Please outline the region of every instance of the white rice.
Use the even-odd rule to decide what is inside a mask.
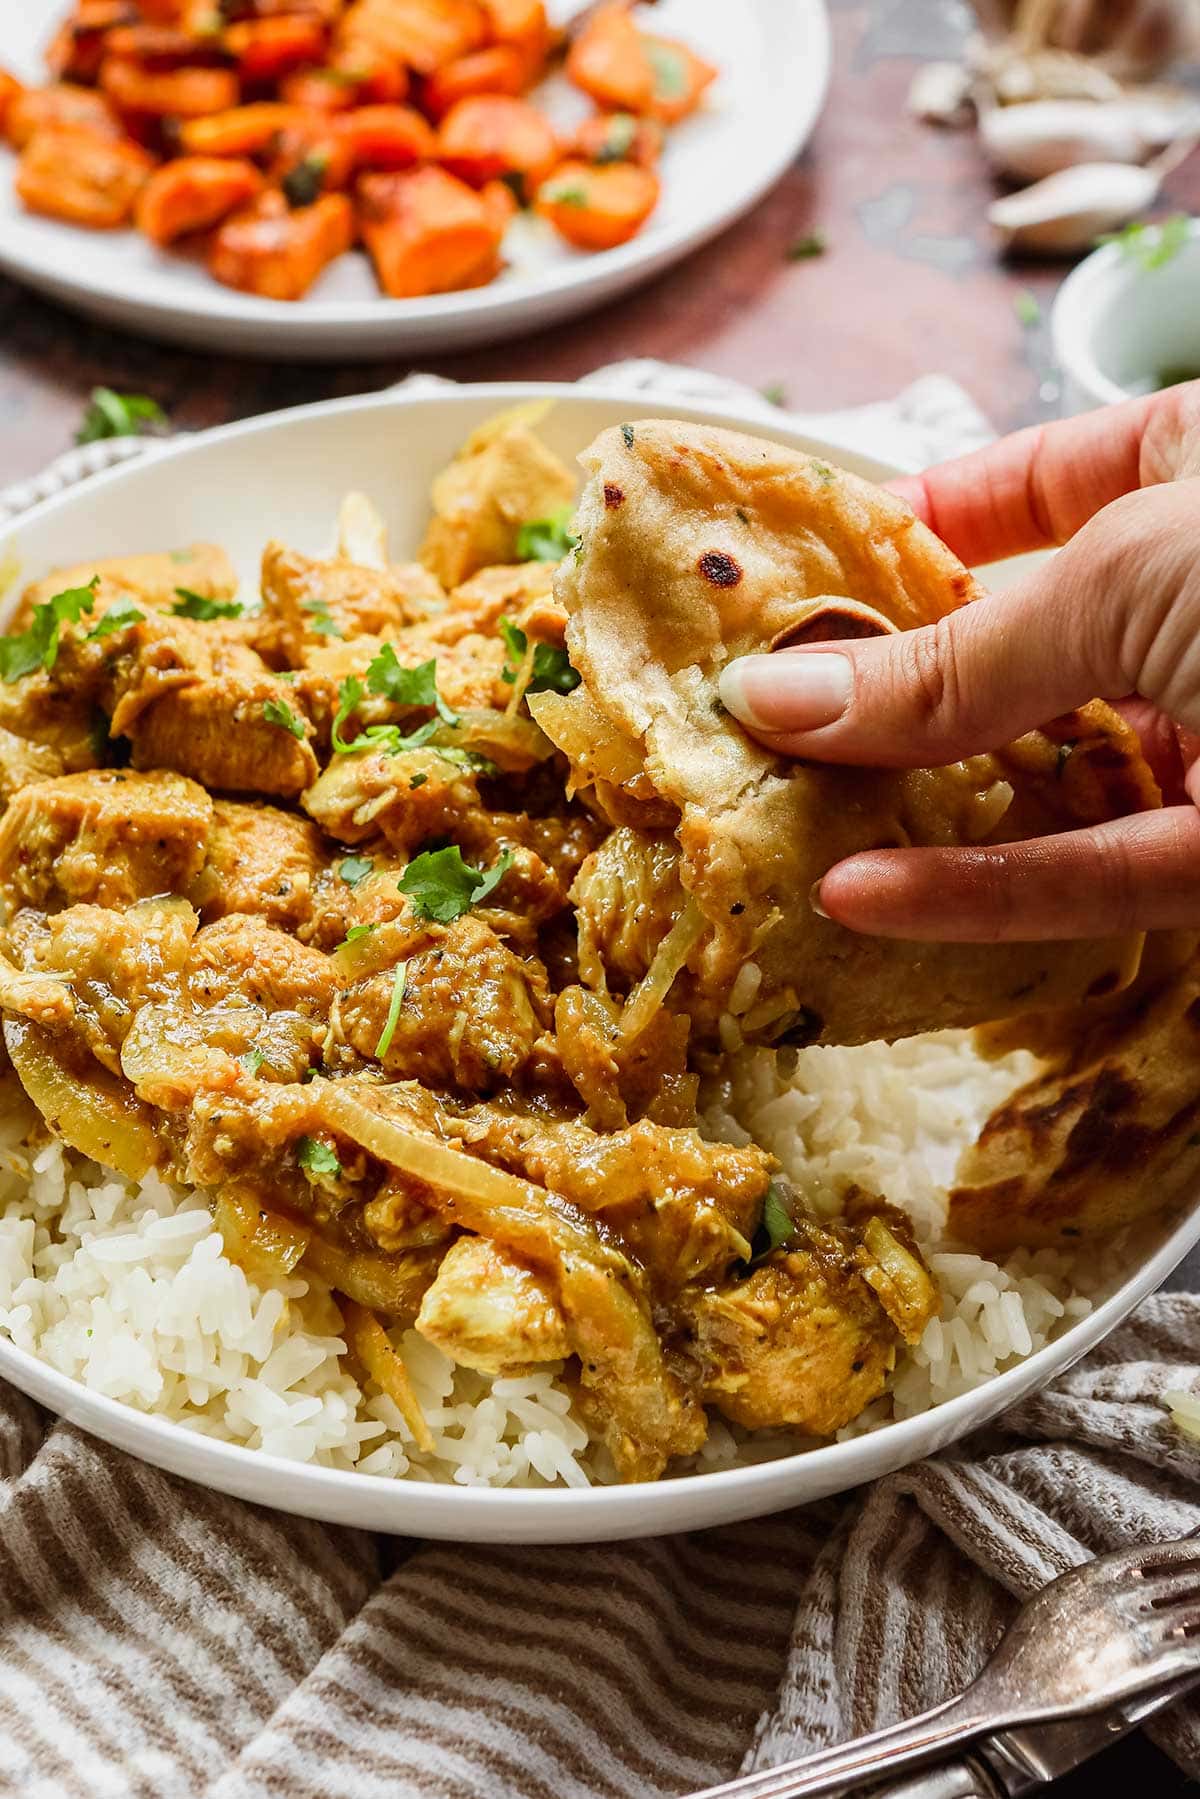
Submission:
[[[0,1329],[17,1345],[93,1390],[196,1431],[286,1458],[383,1477],[490,1486],[585,1485],[614,1478],[610,1461],[576,1417],[558,1365],[521,1378],[492,1380],[457,1367],[413,1330],[394,1336],[435,1439],[433,1454],[419,1452],[395,1404],[372,1384],[355,1380],[328,1291],[314,1279],[293,1277],[263,1290],[225,1257],[202,1191],[181,1189],[153,1175],[135,1184],[50,1142],[30,1153],[23,1146],[32,1119],[22,1095],[8,1082],[0,1084]],[[889,1391],[842,1434],[858,1434],[980,1385],[1090,1310],[1091,1299],[1063,1253],[1022,1251],[998,1265],[945,1242],[946,1189],[960,1149],[1034,1065],[1024,1053],[988,1064],[961,1033],[946,1033],[897,1046],[803,1051],[786,1079],[769,1051],[739,1056],[734,1074],[706,1095],[705,1130],[710,1136],[763,1145],[822,1216],[834,1216],[851,1182],[879,1193],[908,1212],[942,1293],[942,1309],[914,1351],[901,1359]],[[798,1447],[795,1435],[748,1435],[714,1417],[708,1443],[691,1466],[706,1469],[774,1457]]]

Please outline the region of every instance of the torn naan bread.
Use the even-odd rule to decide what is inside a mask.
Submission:
[[[788,643],[916,627],[979,596],[973,577],[899,499],[811,456],[728,431],[669,421],[642,421],[603,433],[581,460],[590,474],[576,520],[582,546],[560,569],[555,591],[569,613],[568,644],[583,683],[574,693],[537,695],[530,704],[544,730],[569,756],[577,783],[614,822],[676,835],[685,911],[672,935],[676,967],[684,957],[683,1000],[702,1030],[714,1032],[737,983],[741,1035],[761,1041],[857,1043],[1067,1004],[1120,989],[1136,974],[1142,941],[1133,935],[1099,942],[987,945],[914,943],[859,936],[815,915],[808,901],[812,886],[834,863],[854,852],[883,846],[987,843],[1040,835],[1158,805],[1161,799],[1134,735],[1112,710],[1098,701],[996,753],[941,769],[900,771],[812,765],[773,757],[726,713],[716,693],[719,670],[736,656]],[[657,999],[670,967],[650,971]]]

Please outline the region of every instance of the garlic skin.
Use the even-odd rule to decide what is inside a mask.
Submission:
[[[1200,106],[1190,100],[1155,99],[1149,96],[1101,103],[1087,100],[1047,100],[987,109],[979,117],[980,142],[994,170],[1013,180],[1035,182],[1077,164],[1102,162],[1136,164],[1144,162],[1156,150],[1178,139],[1200,135]]]
[[[972,78],[970,71],[961,64],[947,61],[934,61],[921,66],[913,76],[907,99],[907,108],[910,114],[925,122],[951,128],[958,128],[969,124],[974,113],[971,100]]]
[[[1080,164],[1054,174],[1025,189],[997,200],[988,208],[988,220],[1002,233],[1006,249],[1046,255],[1063,255],[1090,248],[1096,237],[1119,229],[1155,202],[1161,183],[1161,171],[1112,161]]]
[[[1120,81],[1144,81],[1153,78],[1172,63],[1200,57],[1200,0],[1124,0],[1124,4],[1114,4],[1114,0],[975,0],[975,12],[985,33],[994,41],[1013,35],[1023,38],[1030,49],[1040,47],[1079,58],[1093,58]]]

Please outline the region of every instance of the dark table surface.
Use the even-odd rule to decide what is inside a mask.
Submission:
[[[970,21],[961,0],[831,0],[837,60],[829,103],[810,147],[750,218],[636,295],[576,323],[492,349],[423,363],[455,379],[572,379],[601,364],[637,354],[687,362],[775,390],[795,407],[824,409],[880,398],[934,368],[958,378],[1001,431],[1055,416],[1059,402],[1045,316],[1064,267],[1001,261],[984,216],[993,188],[970,133],[937,131],[907,118],[904,96],[918,59],[954,54]],[[409,363],[275,365],[166,349],[97,327],[0,279],[0,485],[29,474],[69,446],[87,395],[97,383],[156,396],[178,427],[194,429],[297,403],[374,389],[409,373]],[[1126,1777],[1160,1799],[1195,1789],[1156,1750],[1134,1738],[1055,1789],[1065,1797],[1106,1790]],[[1200,156],[1173,173],[1165,196],[1168,209],[1200,211]],[[788,247],[818,231],[828,247],[820,257],[789,262]],[[1179,1269],[1171,1284],[1200,1290],[1200,1254]],[[1029,321],[1029,293],[1041,316]]]

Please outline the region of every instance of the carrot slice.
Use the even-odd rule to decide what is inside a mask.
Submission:
[[[565,66],[569,78],[602,107],[639,113],[650,111],[654,101],[655,85],[654,72],[644,48],[641,35],[625,7],[618,5],[601,9],[573,43]]]
[[[495,180],[485,184],[478,192],[489,218],[502,235],[520,208],[511,186],[502,180]]]
[[[437,159],[452,173],[476,187],[496,178],[517,178],[530,195],[554,167],[561,153],[551,124],[529,103],[503,95],[473,97],[459,101],[441,122],[437,142]]]
[[[502,225],[479,194],[440,168],[429,166],[402,173],[366,175],[359,183],[359,218],[361,231],[383,291],[392,297],[405,298],[481,285],[498,273]]]
[[[301,14],[285,15],[243,21],[230,25],[224,33],[224,45],[236,59],[241,80],[248,85],[268,83],[305,64],[319,63],[325,55],[328,34],[319,19]]]
[[[484,45],[489,37],[487,18],[478,0],[355,0],[346,13],[339,31],[339,43],[354,37],[369,42],[385,55],[424,76]]]
[[[536,207],[574,247],[591,250],[611,249],[635,236],[658,202],[660,187],[655,174],[632,163],[617,163],[600,167],[577,161],[564,162],[537,192]]]
[[[236,106],[240,92],[237,76],[230,71],[216,68],[186,67],[173,70],[153,70],[131,59],[107,56],[100,68],[100,88],[120,112],[187,119],[203,118]]]
[[[252,156],[268,149],[284,130],[305,124],[308,116],[301,108],[276,102],[258,102],[216,113],[209,117],[187,120],[181,125],[179,135],[182,148],[188,154],[222,156]]]
[[[481,0],[492,38],[499,43],[514,47],[521,53],[527,70],[527,84],[534,79],[549,53],[553,37],[543,0]]]
[[[10,110],[27,91],[19,80],[7,71],[0,67],[0,133],[7,135],[7,120]]]
[[[641,33],[643,49],[652,69],[653,91],[650,109],[654,116],[666,124],[674,124],[694,110],[705,91],[717,77],[717,67],[695,54],[685,43],[651,34]]]
[[[92,135],[113,141],[124,139],[125,134],[115,113],[104,96],[91,89],[70,84],[55,84],[41,89],[23,89],[9,96],[4,117],[6,136],[15,148],[22,149],[37,131],[49,128],[55,129],[88,130]]]
[[[426,111],[438,121],[460,100],[474,96],[494,94],[515,97],[523,93],[528,83],[526,60],[519,49],[511,45],[497,44],[470,54],[444,66],[429,77],[423,89],[422,102]]]
[[[28,210],[94,229],[112,229],[127,223],[137,198],[154,165],[152,159],[130,140],[109,142],[81,129],[45,128],[36,132],[27,142],[17,169],[16,192]]]
[[[263,178],[253,164],[241,159],[182,157],[156,170],[139,195],[135,215],[136,226],[155,243],[163,246],[186,234],[211,228],[235,209],[255,198],[262,188]]]
[[[106,34],[104,44],[106,54],[139,62],[148,67],[165,69],[176,68],[190,63],[219,64],[221,59],[219,40],[212,37],[200,39],[180,26],[144,22],[136,24],[124,24]]]
[[[74,15],[60,26],[45,52],[46,64],[56,79],[86,83],[94,83],[113,28],[127,24],[132,15],[128,0],[84,0],[77,7]]]
[[[343,194],[322,195],[311,205],[290,209],[282,193],[271,189],[250,207],[227,218],[213,236],[208,255],[208,271],[223,284],[267,298],[290,302],[302,298],[327,265],[351,247],[354,237],[354,215],[350,200]]]
[[[651,170],[657,166],[664,142],[663,128],[655,119],[640,117],[628,112],[594,114],[578,128],[571,146],[571,153],[579,159],[600,165],[631,161]]]
[[[334,119],[332,128],[335,136],[348,146],[355,168],[389,170],[405,169],[431,157],[435,150],[434,133],[426,120],[412,108],[401,106],[376,106],[357,108]]]

